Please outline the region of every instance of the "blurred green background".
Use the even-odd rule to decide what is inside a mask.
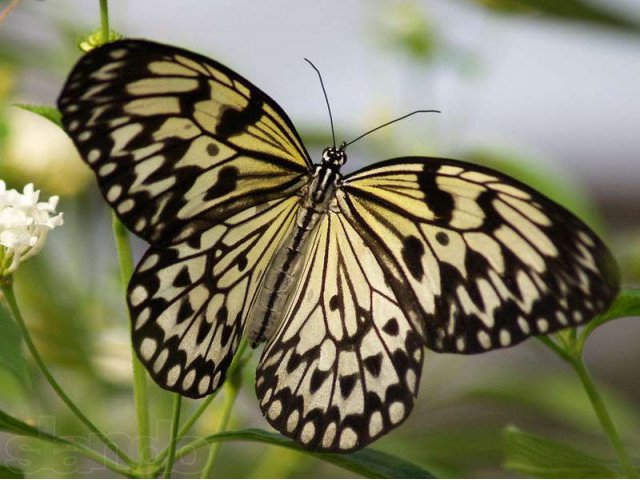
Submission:
[[[637,285],[640,278],[640,206],[639,170],[640,134],[640,5],[636,0],[587,2],[577,0],[333,1],[199,1],[166,2],[112,0],[111,26],[122,34],[179,45],[220,60],[274,97],[290,115],[315,158],[331,137],[319,84],[302,59],[309,56],[323,72],[337,125],[338,140],[349,139],[378,124],[417,108],[438,108],[443,114],[412,118],[367,138],[352,147],[347,170],[390,157],[414,154],[448,156],[490,165],[524,180],[576,212],[606,238],[622,266],[625,286]],[[16,189],[31,181],[47,195],[60,195],[66,226],[53,232],[43,253],[25,264],[16,276],[18,298],[39,348],[62,384],[95,421],[128,449],[135,447],[128,330],[109,213],[98,192],[91,172],[81,161],[63,132],[46,120],[12,106],[16,103],[53,104],[67,73],[79,55],[78,40],[99,26],[98,3],[84,0],[22,0],[0,24],[0,177]],[[512,349],[468,357],[427,353],[420,395],[410,420],[373,446],[423,465],[439,476],[494,477],[520,475],[504,469],[503,429],[508,425],[563,442],[602,457],[613,457],[580,385],[571,372],[539,342],[531,340]],[[631,453],[640,449],[640,323],[637,318],[614,321],[595,333],[587,346],[586,360],[604,393]],[[6,355],[20,359],[14,328],[6,318],[0,320],[0,408],[61,435],[86,436],[28,360],[5,362]],[[255,444],[226,444],[216,473],[221,476],[343,477],[349,473],[292,452]],[[0,462],[18,464],[30,476],[109,476],[107,470],[38,442],[0,434]],[[253,364],[233,413],[232,427],[267,427],[253,392]],[[161,448],[168,437],[171,396],[151,384],[153,445]],[[209,434],[215,430],[222,400],[217,398],[193,434]],[[183,460],[175,467],[178,476],[193,476],[206,453]],[[134,241],[137,258],[144,250],[144,244]],[[193,410],[198,402],[186,400],[186,410]]]

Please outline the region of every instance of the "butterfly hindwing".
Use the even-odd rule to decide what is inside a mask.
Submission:
[[[619,283],[617,269],[610,253],[598,237],[571,213],[526,185],[493,170],[458,161],[419,157],[387,161],[347,176],[338,195],[339,208],[359,229],[368,244],[380,257],[393,285],[404,285],[399,297],[410,318],[417,318],[425,328],[425,344],[435,351],[473,353],[514,345],[532,335],[544,334],[584,323],[606,309],[616,295]]]
[[[246,80],[213,60],[181,49],[142,40],[121,40],[99,47],[82,57],[71,73],[58,101],[63,123],[82,156],[95,172],[103,195],[127,227],[150,243],[159,243],[179,234],[184,238],[240,210],[299,189],[310,166],[308,155],[287,116],[275,102]]]
[[[299,206],[297,196],[286,199],[278,199],[243,211],[191,238],[174,244],[150,248],[138,265],[129,285],[128,300],[133,326],[133,344],[138,355],[156,381],[165,388],[192,397],[199,397],[210,394],[222,384],[236,348],[243,332],[246,320],[271,256],[290,230]]]
[[[412,408],[419,384],[422,361],[422,335],[404,315],[402,307],[385,281],[385,276],[373,253],[341,214],[330,212],[322,220],[307,253],[308,259],[288,312],[264,351],[256,375],[256,389],[262,410],[269,422],[282,433],[315,450],[346,452],[361,448],[403,422]]]

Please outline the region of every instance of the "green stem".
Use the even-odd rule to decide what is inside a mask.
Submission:
[[[239,385],[236,385],[235,382],[229,381],[225,387],[226,396],[222,414],[217,431],[219,433],[225,431],[229,422],[231,412],[239,391]],[[218,442],[211,445],[206,464],[202,471],[201,478],[211,478],[212,474],[218,455],[221,444]]]
[[[216,398],[218,393],[220,389],[213,394],[208,397],[203,401],[201,403],[197,409],[187,421],[182,426],[177,434],[177,438],[176,443],[178,443],[188,432],[208,407],[212,401]],[[168,446],[156,457],[155,464],[161,464],[168,455],[170,446]]]
[[[178,442],[185,436],[207,409],[212,402],[217,396],[220,390],[218,390],[201,402],[201,403],[192,415],[183,425],[178,433]],[[236,371],[240,371],[248,359],[248,357],[243,356],[244,353],[248,344],[246,338],[245,338],[239,346],[229,370],[228,375],[230,378],[236,376]],[[161,463],[168,454],[168,448],[167,448],[159,454],[156,459],[156,463]]]
[[[151,460],[149,416],[146,373],[144,367],[139,360],[136,353],[132,348],[133,387],[138,429],[138,440],[139,460],[142,465],[148,465]],[[123,289],[126,295],[128,283],[133,271],[133,263],[130,244],[127,232],[125,228],[113,213],[112,224],[119,262]]]
[[[65,392],[52,375],[40,355],[29,333],[18,306],[15,296],[11,277],[4,277],[0,283],[0,287],[4,295],[12,315],[20,330],[26,345],[37,365],[49,384],[65,404],[87,428],[99,438],[102,442],[125,462],[131,466],[134,462],[114,443],[87,418]]]
[[[186,435],[196,422],[202,415],[207,409],[211,403],[217,396],[220,390],[218,390],[204,400],[201,403],[193,414],[184,424],[177,435],[181,438]]]
[[[539,336],[535,338],[544,344],[564,360],[568,362],[572,362],[572,357],[553,340],[547,336]]]
[[[247,339],[244,338],[236,353],[232,364],[229,369],[228,378],[225,385],[225,392],[226,394],[222,414],[217,431],[219,433],[225,431],[229,422],[231,412],[242,384],[242,369],[248,360],[249,356],[245,357],[244,352],[247,346]],[[201,478],[211,478],[216,462],[218,456],[221,443],[214,443],[210,448],[208,457],[205,466],[202,471]]]
[[[170,478],[172,472],[175,459],[176,446],[178,438],[177,437],[178,432],[180,415],[182,400],[182,396],[178,394],[174,394],[174,401],[171,431],[171,436],[169,445],[168,456],[163,477],[166,478]]]
[[[100,12],[101,28],[102,44],[109,42],[109,28],[108,5],[108,0],[100,0]]]
[[[71,450],[93,460],[114,472],[118,473],[126,477],[134,476],[131,468],[119,464],[104,456],[104,454],[99,453],[84,445],[65,440],[64,442],[68,447]]]
[[[630,478],[638,478],[638,473],[634,467],[630,457],[623,444],[611,417],[602,398],[599,393],[584,363],[580,354],[573,356],[569,362],[577,373],[589,398],[601,425],[618,456],[622,467],[626,475]]]

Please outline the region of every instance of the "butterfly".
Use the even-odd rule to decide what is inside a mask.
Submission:
[[[406,420],[417,396],[425,348],[439,352],[472,354],[515,345],[529,337],[583,324],[610,305],[620,287],[616,264],[602,241],[573,214],[523,183],[492,169],[445,158],[405,157],[383,161],[349,174],[341,173],[348,156],[343,146],[325,148],[320,162],[314,164],[288,116],[277,103],[243,77],[209,58],[181,49],[144,40],[124,39],[99,47],[80,59],[70,74],[58,100],[64,127],[96,176],[101,193],[126,227],[150,244],[134,271],[127,291],[134,349],[153,379],[165,389],[195,398],[209,395],[221,386],[240,341],[246,335],[254,346],[265,343],[256,374],[256,391],[263,414],[273,427],[311,450],[346,452],[364,447]]]

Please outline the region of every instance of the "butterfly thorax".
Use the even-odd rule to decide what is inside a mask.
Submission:
[[[347,159],[343,148],[329,147],[323,152],[322,163],[316,165],[308,183],[301,191],[301,206],[297,214],[291,233],[279,248],[270,263],[253,307],[249,316],[248,336],[251,345],[255,346],[270,339],[282,319],[300,277],[304,256],[313,232],[323,216],[335,201],[335,191],[342,177],[339,169]]]
[[[314,165],[315,169],[309,187],[305,200],[304,206],[310,208],[326,210],[327,205],[334,197],[335,189],[342,177],[340,170],[342,166],[346,162],[347,158],[343,145],[339,147],[329,147],[324,150],[322,156],[322,163]]]

